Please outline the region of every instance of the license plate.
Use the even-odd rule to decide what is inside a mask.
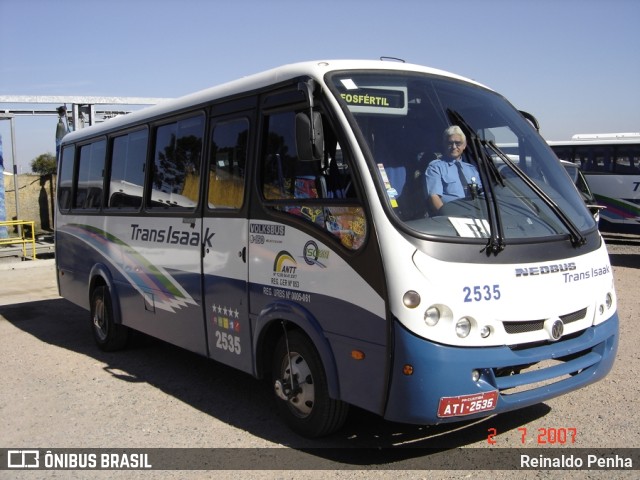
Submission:
[[[438,417],[444,418],[447,417],[462,416],[474,414],[479,412],[488,411],[495,409],[497,405],[498,391],[489,392],[451,397],[442,397],[439,402]]]

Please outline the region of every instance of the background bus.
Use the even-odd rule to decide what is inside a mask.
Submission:
[[[574,135],[571,141],[548,141],[549,145],[560,159],[574,163],[579,166],[599,204],[605,208],[600,212],[600,228],[606,231],[617,231],[635,233],[640,233],[640,133],[616,133],[612,134],[582,134]]]

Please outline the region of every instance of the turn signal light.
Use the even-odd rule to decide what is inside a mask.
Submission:
[[[351,355],[352,358],[356,360],[363,360],[365,357],[365,353],[359,350],[352,350]]]

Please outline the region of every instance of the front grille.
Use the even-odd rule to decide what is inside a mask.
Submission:
[[[537,331],[543,329],[545,320],[535,320],[518,322],[514,321],[506,321],[502,323],[507,334],[519,334]],[[578,311],[563,315],[559,317],[565,325],[585,318],[587,312],[587,308],[584,308]]]
[[[560,317],[564,324],[572,323],[573,322],[584,319],[586,315],[587,311],[587,307],[583,309],[566,315],[564,315],[560,316]]]
[[[544,327],[544,320],[532,320],[534,321],[514,322],[503,322],[505,330],[508,334],[517,334],[530,332],[540,330]]]

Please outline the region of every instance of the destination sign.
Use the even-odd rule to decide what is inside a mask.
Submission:
[[[360,87],[356,90],[343,92],[339,95],[347,104],[352,112],[357,113],[371,113],[405,115],[407,114],[406,88],[402,87],[379,87]]]

